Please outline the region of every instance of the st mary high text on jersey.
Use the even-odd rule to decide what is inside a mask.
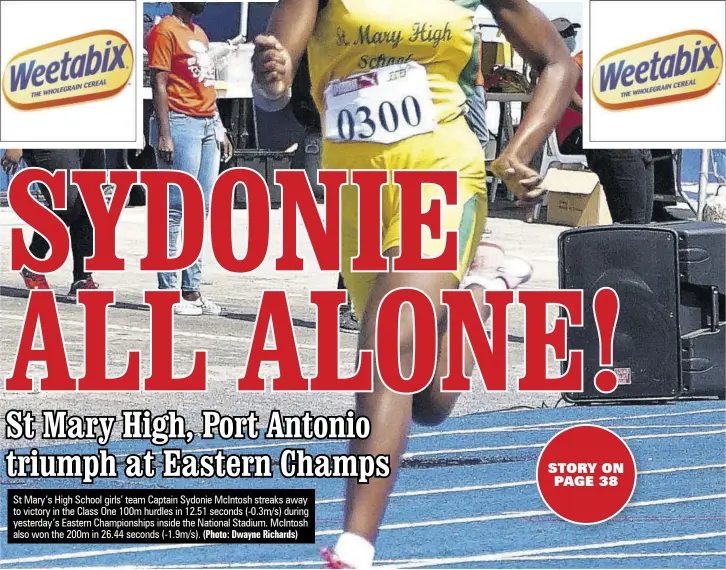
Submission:
[[[389,183],[387,171],[320,171],[319,179],[326,189],[324,222],[304,171],[276,171],[274,180],[282,186],[282,255],[274,261],[283,281],[285,272],[309,270],[297,252],[299,215],[321,270],[340,271],[341,187],[350,183],[358,186],[359,255],[352,260],[353,271],[454,272],[458,262],[458,233],[441,231],[444,204],[456,204],[458,176],[455,171],[395,171],[391,180],[401,188],[401,255],[392,260],[382,255],[381,187]],[[262,362],[276,362],[280,373],[271,383],[275,391],[372,391],[375,368],[388,388],[404,393],[421,392],[433,379],[438,357],[439,322],[432,301],[418,289],[404,288],[389,292],[378,309],[376,349],[361,352],[356,374],[342,379],[339,370],[339,306],[346,301],[345,291],[310,291],[310,301],[317,310],[317,364],[315,377],[303,377],[286,292],[272,289],[262,293],[253,337],[238,391],[264,391],[266,379],[260,375]],[[40,380],[40,390],[119,391],[197,391],[206,389],[206,352],[196,351],[188,376],[174,377],[173,305],[180,300],[180,291],[152,290],[143,292],[143,300],[150,308],[150,374],[142,379],[139,350],[128,352],[126,371],[118,378],[107,377],[107,308],[116,301],[113,290],[79,290],[76,301],[85,307],[85,376],[75,379],[70,374],[54,292],[41,289],[30,293],[13,371],[5,381],[6,391],[32,391],[34,379],[27,373],[30,362],[44,362],[48,374]],[[191,265],[201,254],[204,237],[204,204],[200,186],[194,178],[180,171],[126,171],[110,171],[110,183],[116,187],[109,204],[104,197],[105,171],[72,171],[72,182],[78,185],[95,230],[93,256],[85,260],[87,271],[124,271],[125,261],[116,255],[116,228],[132,184],[143,184],[147,192],[147,253],[140,261],[141,271],[178,271]],[[583,326],[583,297],[581,291],[519,291],[516,301],[524,306],[526,346],[524,374],[517,382],[517,390],[571,392],[583,390],[583,353],[566,349],[566,326]],[[270,198],[265,180],[252,169],[232,168],[220,175],[212,192],[210,216],[212,250],[220,266],[233,273],[247,273],[259,267],[268,254],[270,227]],[[487,333],[470,290],[445,290],[440,296],[449,333],[449,372],[441,381],[444,391],[470,391],[472,379],[464,373],[463,355],[466,341],[471,344],[487,390],[507,391],[508,307],[516,302],[514,291],[487,292],[485,298],[492,310],[492,333]],[[9,204],[21,219],[44,236],[51,243],[50,256],[40,261],[29,253],[20,227],[11,228],[11,267],[15,272],[24,267],[41,274],[59,270],[70,252],[69,232],[60,218],[33,198],[29,188],[36,180],[49,187],[55,208],[65,208],[67,172],[30,168],[17,173],[9,187]],[[176,257],[169,257],[167,250],[168,221],[167,188],[171,183],[180,187],[183,197],[183,247]],[[399,368],[399,316],[403,305],[413,308],[415,355],[414,371],[405,375]],[[247,235],[247,249],[243,257],[233,251],[233,201],[236,184],[246,186],[248,213]],[[422,257],[422,233],[428,231],[432,237],[446,239],[439,257]],[[551,346],[557,359],[570,361],[568,371],[560,377],[547,377],[547,349]],[[442,199],[432,201],[425,212],[422,206],[422,184],[436,184],[442,188]],[[563,305],[570,315],[548,326],[547,306]],[[275,348],[267,348],[266,340],[272,328]],[[42,348],[33,347],[37,333]]]

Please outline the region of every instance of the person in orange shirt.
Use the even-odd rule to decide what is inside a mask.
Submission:
[[[203,29],[193,22],[193,17],[203,11],[207,2],[174,2],[172,15],[163,18],[147,35],[148,64],[151,71],[154,112],[150,122],[150,144],[154,147],[158,167],[188,172],[198,180],[204,194],[205,208],[208,213],[212,189],[220,170],[220,158],[226,162],[231,158],[232,146],[217,112],[214,61],[209,51],[209,41]],[[182,302],[175,306],[175,313],[184,315],[221,314],[221,307],[200,294],[202,262],[201,257],[195,264],[182,271]],[[175,255],[182,214],[181,192],[178,187],[171,185],[169,192],[169,250],[171,255]],[[175,289],[177,284],[177,273],[164,272],[158,274],[159,289]]]

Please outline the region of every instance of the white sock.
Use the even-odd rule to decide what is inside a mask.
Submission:
[[[491,278],[485,277],[468,277],[462,284],[463,288],[468,288],[472,285],[479,285],[487,291],[500,290],[508,290],[508,286],[505,280],[500,277]]]
[[[345,532],[339,538],[334,549],[335,553],[340,560],[344,563],[355,568],[371,568],[373,562],[375,550],[374,546],[364,538],[352,533]]]
[[[487,290],[508,290],[508,286],[505,280],[501,277],[497,277],[492,280],[491,287]]]

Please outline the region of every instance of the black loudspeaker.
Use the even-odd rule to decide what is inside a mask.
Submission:
[[[724,398],[726,391],[726,331],[725,301],[726,283],[726,225],[709,222],[685,221],[640,226],[620,225],[572,229],[564,232],[559,237],[559,280],[561,289],[583,289],[585,302],[584,327],[568,327],[568,349],[584,350],[584,392],[563,394],[566,401],[581,404],[601,402],[652,401],[707,397]],[[614,369],[619,379],[616,391],[603,395],[594,386],[593,378],[601,368],[599,361],[599,337],[593,311],[593,300],[596,290],[608,286],[619,294],[620,309],[613,340]],[[562,363],[563,372],[569,363]]]

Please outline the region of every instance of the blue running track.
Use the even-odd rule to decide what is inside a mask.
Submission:
[[[419,428],[413,432],[404,466],[392,497],[377,545],[378,565],[410,568],[726,568],[726,408],[723,402],[680,403],[672,405],[644,406],[570,407],[544,410],[480,414],[453,418],[438,428]],[[316,488],[317,545],[123,545],[109,544],[57,545],[8,545],[6,490],[28,488],[80,488],[80,483],[64,480],[45,480],[40,484],[8,479],[3,471],[0,516],[0,568],[139,568],[273,568],[320,567],[319,547],[333,543],[342,526],[344,480],[286,479],[217,479],[200,483],[206,488],[309,488]],[[593,423],[612,429],[628,442],[639,468],[636,489],[629,505],[617,517],[600,525],[582,526],[566,523],[547,511],[534,482],[536,461],[544,444],[561,429],[580,423]],[[200,486],[199,481],[159,480],[97,480],[93,488],[171,488]],[[218,441],[193,442],[196,448],[245,447],[248,454],[259,447],[282,444]],[[305,447],[312,454],[343,452],[344,443],[320,442]],[[108,448],[119,454],[146,449],[145,442],[113,442]],[[95,446],[55,446],[56,450],[95,453]]]

